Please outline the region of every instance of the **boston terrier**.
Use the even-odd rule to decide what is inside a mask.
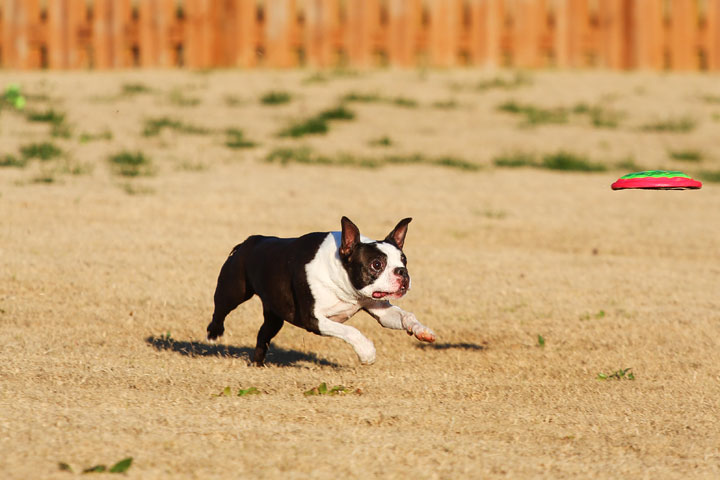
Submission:
[[[383,327],[402,330],[422,341],[434,342],[435,334],[416,319],[415,315],[392,305],[388,300],[402,298],[410,288],[407,260],[402,250],[410,218],[402,219],[383,241],[374,241],[361,235],[357,226],[345,216],[341,220],[341,231],[309,233],[298,238],[282,238],[254,235],[234,247],[221,269],[214,297],[214,311],[212,320],[207,329],[207,338],[213,341],[224,334],[224,319],[233,309],[256,294],[262,300],[264,321],[258,333],[253,361],[258,367],[263,365],[270,341],[279,331],[285,321],[319,335],[338,337],[350,344],[363,364],[374,364],[376,353],[374,344],[355,328],[344,323],[361,309],[373,316]]]

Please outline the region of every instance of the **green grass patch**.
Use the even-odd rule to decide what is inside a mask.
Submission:
[[[232,149],[236,149],[251,148],[256,146],[256,143],[248,140],[244,137],[244,133],[242,130],[235,128],[229,128],[225,130],[226,137],[225,146]]]
[[[652,122],[645,124],[640,127],[640,131],[651,132],[680,133],[686,133],[695,129],[698,123],[693,119],[689,117],[680,117],[678,118],[673,118]]]
[[[501,167],[506,167],[515,168],[520,167],[537,166],[537,162],[534,154],[523,152],[511,152],[502,154],[494,158],[493,161],[494,165]]]
[[[299,121],[290,125],[278,133],[278,136],[283,137],[291,137],[296,138],[308,135],[326,134],[329,130],[327,121],[316,117],[312,117],[307,119]]]
[[[170,92],[169,97],[169,101],[174,105],[182,107],[193,107],[198,105],[201,103],[201,99],[197,97],[192,97],[188,96],[183,93],[182,89],[176,88]]]
[[[502,112],[525,116],[525,120],[524,124],[528,126],[535,126],[545,124],[563,124],[568,122],[569,118],[568,111],[563,108],[542,108],[527,104],[518,103],[512,99],[499,105],[497,109]]]
[[[459,107],[459,103],[453,99],[446,100],[441,100],[433,102],[432,105],[433,108],[446,110],[455,109]]]
[[[509,78],[504,76],[497,76],[492,78],[480,80],[475,86],[474,89],[478,91],[486,91],[494,89],[509,90],[531,85],[532,83],[532,78],[528,75],[522,72],[518,72]]]
[[[697,175],[700,179],[707,182],[716,183],[720,183],[720,170],[702,170],[697,173]]]
[[[113,135],[110,130],[106,130],[99,133],[93,133],[83,132],[78,138],[79,143],[88,143],[93,141],[97,141],[101,140],[108,141],[113,139]]]
[[[35,143],[24,145],[20,147],[20,153],[24,159],[39,159],[43,161],[49,160],[58,157],[63,154],[62,150],[50,142],[42,142],[40,143]]]
[[[121,95],[126,96],[131,96],[140,94],[151,93],[153,89],[141,83],[127,83],[122,85],[121,90]]]
[[[670,157],[675,160],[687,162],[700,162],[703,157],[702,152],[695,150],[670,150],[668,153]]]
[[[640,171],[647,170],[642,167],[638,165],[635,159],[632,155],[630,155],[618,161],[615,165],[615,168],[622,170],[635,172]]]
[[[720,122],[720,113],[713,113],[711,119],[716,122]]]
[[[598,373],[597,378],[599,380],[609,380],[613,379],[618,380],[635,380],[635,376],[631,369],[631,368],[620,369],[609,373]]]
[[[401,97],[394,97],[389,101],[394,105],[406,108],[417,108],[419,104],[416,100],[405,97],[399,96]]]
[[[209,129],[189,124],[184,123],[180,121],[166,117],[146,119],[144,123],[143,136],[158,136],[163,129],[169,129],[178,133],[193,134],[201,135],[211,133]]]
[[[345,102],[371,103],[376,103],[385,101],[384,97],[383,97],[376,93],[367,93],[353,92],[349,92],[342,97],[342,101]]]
[[[355,117],[355,113],[348,109],[344,105],[340,105],[340,106],[322,111],[317,116],[317,118],[325,121],[336,120],[353,120]]]
[[[360,394],[361,393],[359,389],[353,390],[352,388],[346,387],[342,385],[337,385],[329,388],[325,382],[323,382],[317,386],[310,389],[304,392],[304,396],[321,396],[325,395],[330,396],[344,395],[352,393]]]
[[[48,123],[51,127],[51,135],[54,137],[70,138],[71,134],[71,130],[69,126],[66,122],[66,117],[65,113],[59,112],[53,109],[49,109],[44,111],[27,111],[26,116],[27,120],[31,122],[44,123]]]
[[[105,464],[100,464],[82,469],[83,474],[97,473],[124,474],[131,467],[133,460],[132,456],[119,461],[110,467],[108,468]],[[73,469],[67,462],[58,462],[58,467],[60,471],[74,473]]]
[[[285,91],[271,91],[266,93],[261,96],[260,101],[263,105],[280,105],[288,103],[293,99],[290,93]]]
[[[540,167],[553,170],[596,172],[605,171],[608,169],[605,165],[591,162],[584,156],[565,151],[559,151],[559,152],[543,155]]]
[[[355,113],[341,105],[337,107],[325,110],[312,117],[294,123],[279,132],[277,136],[284,137],[291,137],[296,138],[308,135],[326,134],[329,130],[328,121],[346,120],[344,121],[355,119]]]
[[[370,146],[381,147],[389,147],[393,145],[393,143],[392,139],[388,136],[383,136],[369,141],[368,143]]]
[[[22,168],[26,166],[29,160],[25,157],[21,157],[19,158],[15,156],[10,154],[5,154],[7,155],[0,156],[0,167],[9,167]]]
[[[391,155],[378,158],[352,155],[341,153],[331,156],[318,154],[306,147],[298,148],[279,148],[272,151],[266,156],[266,161],[272,163],[278,163],[285,165],[292,163],[311,165],[344,166],[367,168],[377,168],[387,165],[406,165],[413,164],[439,166],[470,171],[475,171],[481,169],[478,165],[459,158],[447,156],[439,157],[426,157],[420,154],[400,155]]]
[[[386,97],[376,93],[349,92],[342,97],[340,101],[348,103],[352,102],[363,103],[386,103],[405,108],[416,108],[420,105],[417,100],[401,96],[393,97]]]
[[[123,151],[112,155],[108,159],[115,174],[126,177],[151,176],[154,172],[151,159],[140,152]]]
[[[493,162],[495,166],[514,168],[523,167],[544,168],[542,169],[573,171],[594,172],[598,172],[608,170],[605,165],[589,161],[585,156],[565,151],[560,151],[553,153],[543,154],[539,162],[535,154],[520,151],[502,154],[494,158]]]

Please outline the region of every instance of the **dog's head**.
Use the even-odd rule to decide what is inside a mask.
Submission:
[[[376,300],[387,299],[396,299],[402,297],[410,289],[410,279],[407,268],[407,260],[402,250],[404,241],[411,218],[402,219],[383,241],[371,241],[361,237],[358,227],[344,216],[341,221],[341,241],[339,249],[339,256],[353,286],[362,296]]]

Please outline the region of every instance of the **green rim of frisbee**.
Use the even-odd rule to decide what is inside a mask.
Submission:
[[[646,171],[631,173],[620,177],[620,179],[652,178],[678,178],[676,177],[686,178],[690,179],[690,176],[682,172],[678,171],[656,170],[649,170],[651,171]]]

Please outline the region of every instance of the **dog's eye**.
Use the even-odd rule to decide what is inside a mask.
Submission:
[[[403,253],[401,256],[401,260],[403,264],[407,264],[407,260],[405,255]]]
[[[371,268],[376,271],[377,271],[381,270],[382,266],[382,262],[379,260],[374,260],[371,264]]]

